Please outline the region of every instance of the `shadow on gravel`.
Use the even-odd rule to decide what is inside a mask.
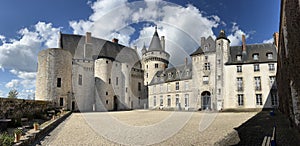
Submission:
[[[273,126],[276,125],[276,144],[279,145],[290,145],[294,146],[300,144],[300,133],[295,128],[291,127],[291,125],[289,121],[287,116],[284,115],[278,111],[275,111],[273,117],[270,113],[270,110],[265,110],[260,112],[244,123],[240,126],[234,129],[238,132],[240,138],[240,142],[236,145],[250,145],[252,146],[257,145],[261,145],[265,136],[271,136],[272,134]]]

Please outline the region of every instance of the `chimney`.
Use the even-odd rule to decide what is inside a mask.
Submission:
[[[161,36],[161,45],[163,50],[165,51],[165,36]]]
[[[200,44],[201,42],[201,48],[203,49],[205,41],[206,40],[205,37],[201,37]]]
[[[280,33],[276,32],[273,34],[274,44],[278,49],[279,45],[279,34]]]
[[[185,61],[185,66],[187,66],[188,62],[188,58],[186,56]]]
[[[242,49],[243,53],[246,53],[246,41],[244,33],[242,36]]]
[[[85,43],[91,43],[91,32],[86,32],[86,38]]]
[[[113,43],[117,43],[117,45],[119,40],[117,38],[113,38],[112,41]]]
[[[134,49],[136,52],[137,50],[137,46],[135,44]]]

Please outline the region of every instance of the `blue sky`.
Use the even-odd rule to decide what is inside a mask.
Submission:
[[[129,46],[137,46],[140,50],[144,43],[148,45],[154,30],[154,26],[158,25],[158,34],[166,36],[166,43],[167,51],[172,55],[171,60],[174,64],[178,64],[177,60],[182,60],[196,49],[200,45],[199,41],[201,37],[206,37],[211,36],[215,38],[221,29],[225,30],[229,39],[232,41],[231,45],[240,45],[242,34],[246,35],[246,42],[250,44],[257,43],[271,43],[273,33],[278,31],[279,27],[280,0],[190,0],[186,1],[182,0],[155,1],[151,0],[144,1],[122,0],[103,0],[99,1],[69,0],[29,0],[25,1],[15,0],[0,1],[0,96],[5,97],[10,89],[15,88],[20,92],[19,98],[30,98],[35,90],[35,80],[37,64],[37,53],[41,50],[50,47],[57,47],[58,32],[73,34],[85,34],[86,31],[91,31],[93,36],[110,40],[116,36],[122,44]]]

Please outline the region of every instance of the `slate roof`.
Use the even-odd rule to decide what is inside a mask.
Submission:
[[[114,43],[110,41],[102,39],[91,37],[91,44],[90,46],[92,55],[90,59],[106,58],[113,60],[116,60],[120,62],[125,62],[134,64],[135,62],[139,61],[139,57],[137,53],[134,49],[127,47],[117,43]],[[60,47],[66,50],[70,51],[74,59],[83,59],[85,40],[85,36],[69,34],[61,34],[60,39]]]
[[[149,85],[153,85],[158,84],[170,82],[177,81],[192,79],[192,64],[186,64],[188,65],[183,65],[175,67],[169,68],[163,71],[158,71],[153,78]]]
[[[252,44],[250,45],[246,45],[246,52],[243,52],[242,50],[242,46],[234,46],[230,47],[230,56],[228,62],[225,64],[243,64],[260,63],[277,62],[277,53],[276,48],[274,44]],[[267,53],[272,53],[273,58],[272,59],[268,59]],[[258,60],[254,60],[253,57],[254,54],[258,54]],[[237,60],[237,56],[242,56],[241,61],[239,61]]]
[[[160,40],[159,36],[156,29],[155,28],[155,33],[154,33],[149,47],[148,51],[163,51]]]

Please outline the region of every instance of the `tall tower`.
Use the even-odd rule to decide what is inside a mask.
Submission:
[[[164,38],[163,35],[161,40],[157,32],[157,28],[155,28],[155,32],[154,32],[148,51],[145,46],[145,44],[142,50],[142,64],[144,71],[144,85],[147,86],[151,81],[156,73],[163,70],[168,67],[169,59],[170,55],[166,52],[164,46],[165,46],[164,42]]]
[[[225,71],[225,63],[228,61],[230,53],[230,40],[227,38],[224,30],[221,30],[216,40],[216,61],[215,69],[216,73],[215,74],[215,92],[216,98],[214,102],[217,103],[217,110],[219,110],[223,109],[224,101],[223,95],[224,96],[226,91],[224,89],[224,80],[226,76]]]

